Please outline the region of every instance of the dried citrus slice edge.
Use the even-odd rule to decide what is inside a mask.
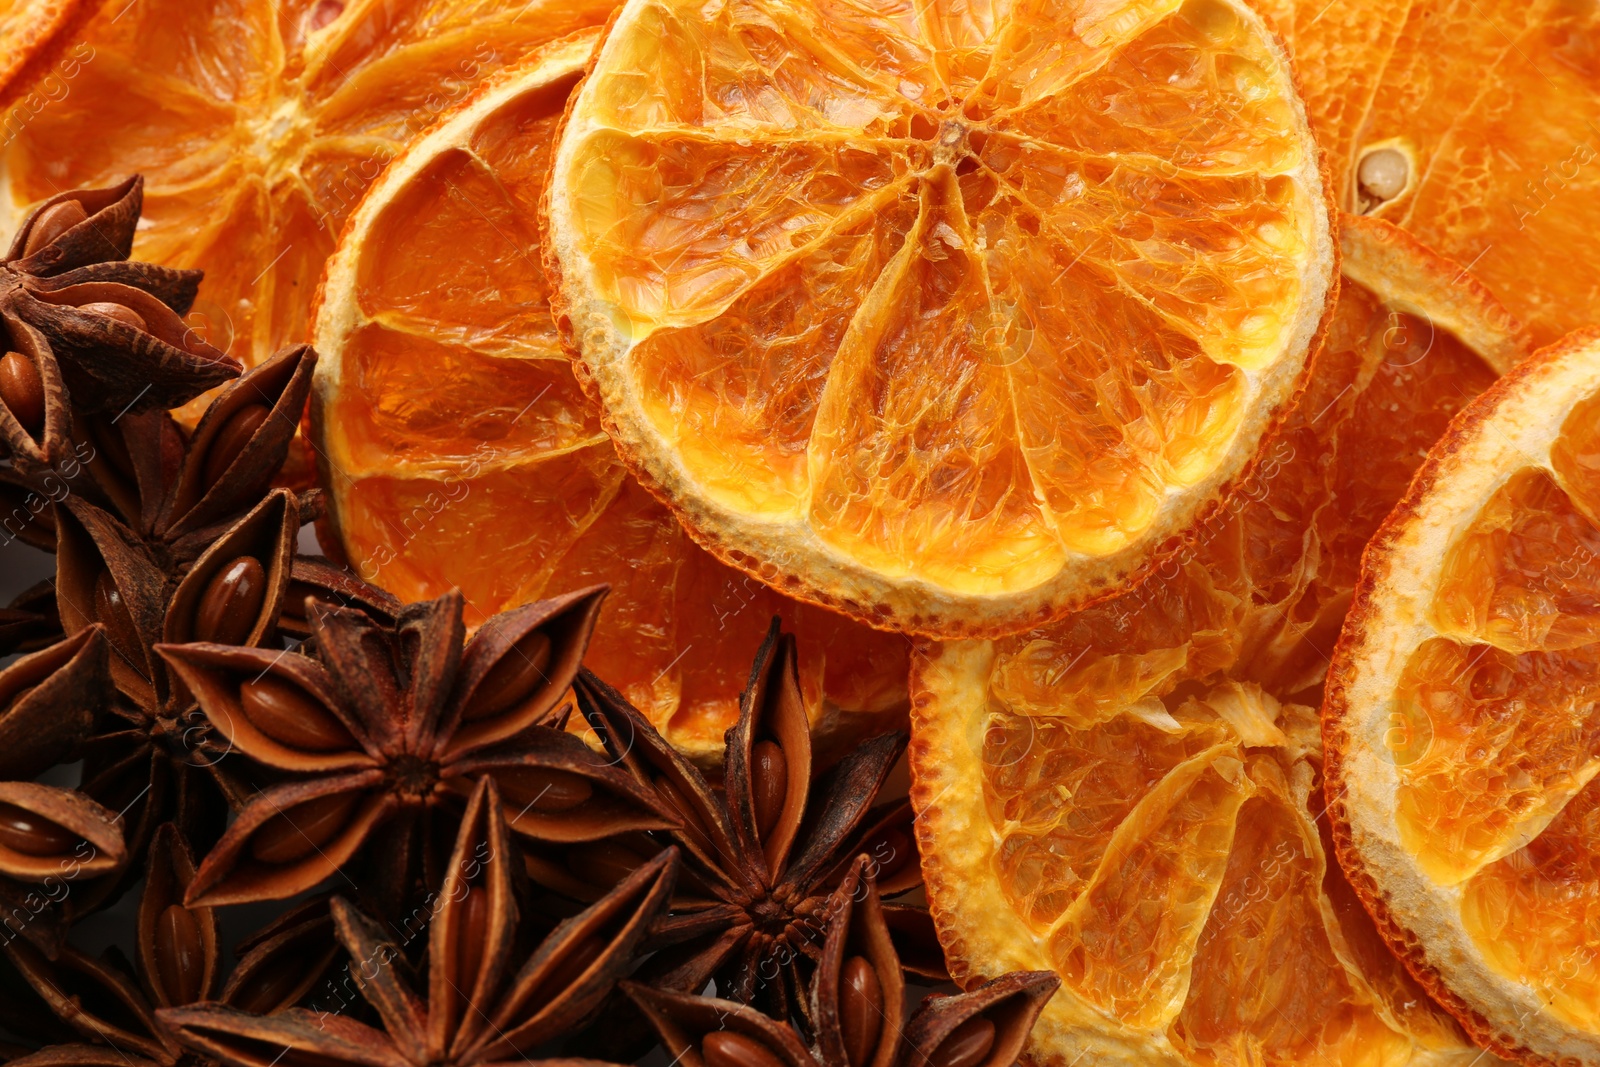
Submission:
[[[1338,247],[1329,227],[1337,216],[1332,187],[1311,135],[1284,48],[1259,14],[1234,0],[1214,0],[1250,26],[1276,66],[1282,92],[1297,121],[1304,155],[1291,171],[1306,195],[1313,249],[1300,264],[1301,296],[1277,359],[1254,375],[1240,420],[1210,473],[1189,485],[1168,486],[1156,520],[1128,547],[1103,554],[1064,552],[1073,561],[1056,578],[1026,587],[982,594],[953,589],[914,573],[885,573],[799,523],[767,520],[762,514],[734,511],[715,498],[652,425],[630,380],[626,359],[636,343],[625,312],[599,295],[595,268],[579,249],[574,203],[561,187],[562,170],[571,165],[572,146],[607,126],[584,115],[585,92],[645,4],[631,2],[614,16],[585,76],[569,103],[542,214],[543,246],[558,326],[574,350],[578,379],[600,403],[602,421],[625,465],[646,488],[674,512],[691,538],[718,558],[788,595],[842,612],[875,627],[939,638],[995,636],[1016,632],[1117,594],[1182,546],[1186,535],[1227,503],[1248,477],[1260,446],[1303,385],[1310,358],[1331,320],[1338,286]]]

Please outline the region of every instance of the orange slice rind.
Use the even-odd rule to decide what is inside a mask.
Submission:
[[[881,626],[944,636],[1009,632],[1116,591],[1228,491],[1297,383],[1329,302],[1336,260],[1317,155],[1282,50],[1254,12],[1233,0],[1018,5],[1007,15],[750,0],[709,10],[677,0],[635,0],[620,11],[572,103],[552,165],[545,251],[557,283],[554,304],[622,459],[714,555],[780,589]]]
[[[1459,415],[1371,546],[1332,669],[1324,713],[1333,832],[1353,884],[1408,967],[1475,1037],[1500,1053],[1530,1064],[1600,1064],[1600,781],[1600,585],[1594,563],[1600,539],[1600,333],[1576,334],[1525,362]]]
[[[926,643],[913,659],[910,764],[927,895],[953,974],[965,986],[1014,968],[1055,969],[1064,983],[1041,1017],[1027,1056],[1039,1067],[1098,1064],[1458,1065],[1491,1062],[1395,959],[1336,864],[1324,810],[1317,704],[1330,650],[1356,580],[1361,551],[1450,417],[1526,352],[1521,327],[1461,269],[1380,220],[1346,217],[1341,228],[1345,283],[1306,391],[1264,446],[1264,460],[1236,504],[1134,590],[1029,632],[997,640]]]

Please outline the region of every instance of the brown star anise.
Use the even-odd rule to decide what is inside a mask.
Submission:
[[[391,894],[375,904],[384,914],[396,914],[406,899],[437,889],[448,830],[475,782],[492,774],[506,798],[509,822],[518,833],[561,841],[590,840],[626,830],[660,829],[675,825],[671,808],[567,732],[539,725],[552,717],[578,670],[606,588],[596,587],[527,605],[489,619],[467,643],[459,592],[404,607],[391,627],[352,609],[306,610],[314,656],[216,644],[161,645],[158,650],[196,697],[213,730],[237,755],[289,778],[248,799],[237,818],[202,864],[189,900],[215,904],[284,898],[311,888],[361,856],[367,862],[365,883]]]
[[[77,1038],[66,1037],[61,1026],[33,1027],[55,1042],[16,1061],[32,1067],[167,1067],[192,1059],[157,1015],[157,1009],[221,999],[221,1003],[251,1003],[272,1011],[287,1006],[289,999],[270,1000],[232,980],[224,990],[219,962],[217,922],[211,908],[185,906],[182,899],[194,873],[194,862],[187,843],[174,825],[165,823],[154,836],[144,870],[146,880],[136,919],[135,962],[132,966],[116,951],[97,959],[69,946],[52,959],[27,942],[19,941],[6,945],[7,960],[27,985],[31,1014],[46,1013]],[[236,973],[257,974],[272,968],[283,953],[272,944],[258,943],[241,961]]]
[[[1060,983],[1054,972],[1012,972],[959,995],[929,997],[908,1020],[904,1017],[904,983],[867,857],[863,855],[828,901],[817,934],[819,958],[809,993],[815,1040],[742,1004],[625,982],[622,987],[644,1012],[674,1062],[691,1067],[1007,1067],[1016,1062],[1035,1020]]]
[[[813,781],[810,728],[799,686],[794,640],[774,621],[754,663],[737,722],[726,734],[723,789],[720,793],[617,692],[585,671],[574,685],[579,707],[615,762],[678,814],[682,826],[663,835],[684,852],[685,870],[671,916],[663,921],[655,942],[661,949],[640,972],[660,988],[697,991],[711,978],[730,999],[758,1003],[774,1016],[806,1019],[809,1011],[802,994],[819,950],[815,935],[826,901],[859,853],[869,854],[884,892],[902,893],[921,885],[908,801],[872,805],[907,741],[902,732],[867,739]],[[635,834],[593,844],[530,849],[530,873],[543,885],[581,899],[662,846],[656,838]]]
[[[210,1005],[161,1011],[158,1016],[188,1048],[229,1067],[332,1067],[335,1063],[375,1067],[461,1067],[523,1061],[540,1046],[570,1032],[595,1012],[618,980],[629,972],[650,928],[669,901],[677,868],[677,853],[669,851],[644,866],[588,909],[563,923],[516,969],[518,910],[513,886],[518,860],[493,778],[479,781],[467,805],[429,925],[425,998],[414,993],[405,978],[406,956],[375,923],[342,898],[334,898],[332,911],[339,939],[351,956],[350,974],[381,1021],[381,1030],[342,1015],[293,1008],[268,1017]]]
[[[115,187],[66,191],[43,202],[22,223],[0,268],[0,314],[10,338],[7,354],[0,361],[0,399],[4,399],[6,442],[16,448],[10,429],[24,429],[30,442],[61,443],[70,430],[59,393],[70,390],[73,408],[78,414],[165,409],[179,405],[238,374],[242,365],[203,340],[182,318],[193,303],[203,272],[128,261],[142,206],[142,177],[135,176]]]

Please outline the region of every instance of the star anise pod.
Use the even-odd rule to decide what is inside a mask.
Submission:
[[[773,1016],[807,1018],[803,989],[820,950],[813,933],[830,895],[859,853],[870,855],[883,890],[901,894],[921,884],[908,800],[873,805],[890,771],[904,750],[906,735],[896,732],[866,740],[813,780],[810,728],[799,686],[794,639],[774,621],[755,659],[737,723],[726,734],[723,789],[720,793],[617,692],[585,671],[574,685],[579,707],[615,762],[678,813],[682,827],[663,835],[685,852],[685,871],[671,917],[664,921],[655,941],[661,948],[640,973],[662,989],[698,991],[711,978],[730,999],[758,1003]],[[530,870],[537,882],[581,898],[662,846],[657,839],[639,834],[574,847],[531,849]]]
[[[10,604],[0,610],[0,656],[39,650],[58,641],[62,636],[53,580],[45,579],[25,589],[14,597]],[[49,548],[54,549],[54,531],[51,527]]]
[[[137,915],[134,966],[114,950],[99,960],[69,946],[53,960],[24,941],[7,945],[7,956],[45,1008],[77,1035],[77,1040],[52,1044],[18,1061],[34,1067],[103,1067],[153,1065],[169,1067],[185,1057],[183,1050],[155,1016],[156,1008],[210,1000],[220,987],[217,925],[211,908],[185,908],[181,899],[195,868],[188,846],[175,826],[166,823],[155,836],[145,864],[145,884]]]
[[[902,969],[882,914],[877,888],[864,855],[829,900],[813,936],[820,945],[819,961],[808,993],[815,1038],[739,1003],[625,983],[623,989],[643,1011],[674,1061],[692,1067],[1007,1067],[1016,1062],[1036,1018],[1060,983],[1053,971],[1013,972],[959,995],[930,997],[906,1020]]]
[[[41,203],[23,222],[0,269],[0,316],[9,335],[8,353],[0,360],[0,432],[16,456],[65,455],[56,449],[71,432],[62,390],[70,392],[73,408],[79,414],[167,409],[181,404],[240,373],[241,365],[204,340],[181,319],[191,308],[202,273],[128,260],[142,207],[142,177],[135,176],[112,188],[65,191]],[[30,452],[24,441],[44,446]]]
[[[567,732],[542,726],[570,690],[606,590],[596,586],[493,616],[466,642],[460,592],[404,607],[392,627],[352,609],[307,610],[313,656],[215,644],[163,645],[157,649],[197,698],[209,723],[234,754],[289,778],[251,797],[201,867],[189,899],[217,904],[283,898],[309,889],[359,858],[366,862],[367,886],[414,897],[436,889],[449,832],[475,782],[492,774],[505,797],[510,825],[521,834],[561,841],[591,840],[622,831],[674,826],[671,808]],[[387,915],[398,911],[404,900],[391,896],[374,905]]]
[[[161,641],[209,640],[278,646],[280,613],[292,583],[295,539],[316,501],[269,487],[295,432],[309,389],[315,354],[304,346],[286,350],[223,389],[189,436],[163,411],[127,415],[94,431],[87,483],[98,492],[71,496],[53,508],[57,558],[57,596],[62,626],[69,635],[97,623],[107,630],[112,678],[121,695],[85,752],[84,789],[110,807],[129,810],[131,850],[138,855],[158,823],[176,818],[203,846],[220,833],[226,809],[218,783],[237,793],[207,746],[206,724],[191,695],[153,651]]]
[[[524,1060],[539,1047],[570,1032],[591,1015],[633,964],[650,928],[669,900],[677,867],[676,853],[667,852],[643,867],[591,907],[562,924],[515,969],[518,912],[513,885],[517,858],[495,783],[486,777],[476,785],[463,817],[429,927],[425,995],[420,997],[405,981],[405,955],[374,922],[340,897],[331,905],[338,936],[354,963],[349,971],[382,1023],[381,1030],[346,1017],[292,1008],[271,1017],[211,1006],[161,1011],[158,1017],[191,1049],[229,1067],[331,1067],[334,1063],[373,1067],[468,1067]]]

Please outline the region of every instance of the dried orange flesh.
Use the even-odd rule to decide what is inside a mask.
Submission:
[[[0,108],[20,100],[20,106],[7,118],[6,137],[11,136],[21,123],[64,98],[83,65],[93,53],[76,40],[77,31],[98,5],[98,0],[12,0],[0,7]]]
[[[1392,937],[1408,948],[1414,968],[1471,1030],[1503,1052],[1550,1062],[1600,1063],[1600,820],[1600,635],[1595,563],[1600,559],[1600,450],[1596,449],[1595,413],[1600,410],[1600,343],[1582,335],[1542,353],[1466,412],[1375,541],[1341,648],[1325,714],[1343,793],[1334,828]]]
[[[596,38],[592,34],[549,46],[504,73],[400,157],[357,211],[328,271],[315,321],[320,354],[311,424],[339,544],[359,572],[408,600],[434,596],[453,586],[466,595],[469,625],[529,599],[603,582],[613,586],[585,664],[627,694],[677,746],[703,759],[716,757],[768,620],[776,613],[800,636],[802,686],[819,733],[835,743],[903,711],[909,643],[777,594],[692,545],[667,511],[626,475],[558,344],[534,221],[556,123]]]
[[[485,76],[548,40],[606,19],[611,0],[540,0],[512,5],[480,0],[143,0],[106,3],[82,32],[93,59],[79,64],[61,97],[32,115],[22,100],[7,118],[17,128],[0,153],[8,193],[0,208],[13,224],[27,205],[68,188],[109,184],[137,171],[145,176],[145,208],[133,250],[136,258],[208,271],[192,323],[212,342],[250,367],[283,345],[308,339],[311,298],[344,220],[390,158],[448,107],[469,95]]]
[[[1375,0],[1263,0],[1261,6],[1288,44],[1320,139],[1328,149],[1343,208],[1368,211],[1401,224],[1433,248],[1466,264],[1545,344],[1600,317],[1600,256],[1588,238],[1600,223],[1600,144],[1588,119],[1600,105],[1600,54],[1593,45],[1600,28],[1600,10],[1585,0],[1404,0],[1398,3]],[[1358,169],[1367,154],[1391,150],[1401,155],[1406,180],[1394,195],[1379,200],[1362,190]]]
[[[941,633],[1003,630],[1097,596],[1122,581],[1236,475],[1297,378],[1323,310],[1332,259],[1316,157],[1281,53],[1253,12],[1228,0],[1020,5],[997,11],[747,0],[710,10],[676,0],[634,0],[620,13],[576,99],[553,164],[549,247],[562,277],[557,296],[622,456],[715,553],[769,581],[880,624]]]
[[[930,901],[948,954],[964,983],[1016,967],[1048,967],[1064,979],[1036,1034],[1029,1055],[1040,1064],[1291,1064],[1471,1063],[1478,1054],[1453,1020],[1432,1003],[1389,951],[1334,861],[1322,819],[1321,748],[1314,705],[1367,542],[1453,415],[1496,378],[1481,349],[1502,358],[1517,347],[1514,323],[1459,270],[1380,222],[1356,219],[1345,226],[1346,280],[1306,392],[1264,447],[1262,465],[1233,506],[1203,528],[1195,544],[1129,593],[1014,638],[934,644],[913,662],[913,794]],[[1461,322],[1472,346],[1431,319],[1419,281],[1431,278],[1441,318]]]

